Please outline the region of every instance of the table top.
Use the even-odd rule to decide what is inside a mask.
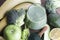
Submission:
[[[7,0],[0,0],[0,7],[4,2],[5,1]],[[45,4],[45,1],[47,0],[41,0],[42,4]]]

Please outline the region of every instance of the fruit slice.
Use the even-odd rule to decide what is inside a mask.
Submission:
[[[60,28],[55,28],[53,29],[52,29],[49,35],[51,39],[56,40],[54,39],[59,39],[60,37]]]

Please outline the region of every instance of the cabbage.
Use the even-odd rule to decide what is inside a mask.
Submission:
[[[56,9],[60,7],[60,0],[46,0],[46,9],[47,9],[49,13],[56,13]]]

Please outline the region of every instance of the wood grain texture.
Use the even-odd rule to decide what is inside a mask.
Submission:
[[[5,1],[7,0],[0,0],[0,7],[4,2]],[[45,1],[47,0],[41,0],[42,4],[45,4]]]

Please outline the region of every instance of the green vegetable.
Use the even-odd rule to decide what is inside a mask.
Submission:
[[[24,21],[23,21],[25,17],[25,11],[22,9],[18,10],[19,11],[15,10],[11,10],[8,12],[7,13],[7,23],[10,24],[14,24],[18,26],[20,26],[24,24]]]
[[[41,40],[40,36],[36,33],[32,33],[29,37],[28,40]]]
[[[46,23],[47,29],[44,34],[44,40],[50,40],[49,34],[50,30],[50,26],[47,24]]]
[[[22,40],[28,40],[28,38],[30,34],[29,29],[27,28],[25,28],[22,33]]]
[[[48,23],[53,26],[56,27],[60,27],[60,15],[58,14],[50,14],[48,17]]]
[[[4,30],[4,38],[7,40],[20,40],[21,38],[21,30],[18,26],[14,25],[8,25]]]
[[[46,9],[47,9],[49,13],[56,13],[56,9],[59,8],[60,8],[60,0],[46,0]]]
[[[39,4],[34,4],[30,6],[27,12],[26,19],[25,20],[27,27],[32,28],[30,29],[38,30],[44,27],[47,21],[46,13],[44,8]]]

